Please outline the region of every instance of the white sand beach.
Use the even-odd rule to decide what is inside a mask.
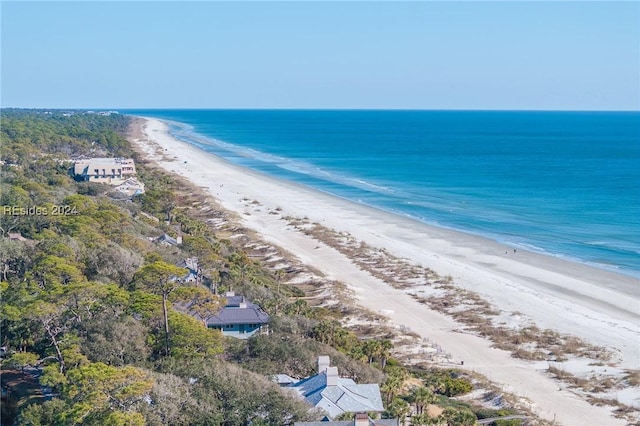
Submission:
[[[500,311],[512,313],[541,327],[577,336],[591,343],[609,348],[616,353],[614,361],[620,369],[638,369],[640,365],[640,283],[638,279],[555,258],[510,248],[482,238],[432,226],[269,177],[234,165],[168,135],[166,124],[149,118],[143,127],[147,137],[137,141],[138,146],[163,168],[180,174],[199,186],[204,187],[227,209],[239,213],[246,227],[253,229],[269,241],[289,251],[301,260],[354,290],[358,305],[388,317],[393,322],[437,343],[456,360],[464,361],[464,368],[481,373],[507,391],[527,399],[540,417],[567,425],[621,425],[627,423],[612,416],[612,407],[591,405],[566,386],[545,374],[549,363],[518,360],[505,351],[492,348],[490,342],[478,336],[460,332],[460,324],[449,317],[428,308],[403,291],[395,289],[361,269],[338,251],[290,226],[282,220],[282,216],[305,217],[328,228],[349,233],[358,240],[435,271],[442,276],[451,276],[456,285],[476,292]],[[637,393],[624,401],[628,404],[640,404]],[[269,214],[276,209],[281,209],[281,215]],[[249,206],[246,199],[259,202]]]

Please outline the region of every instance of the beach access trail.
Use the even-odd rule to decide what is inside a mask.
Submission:
[[[612,408],[593,406],[546,374],[548,363],[517,360],[504,351],[491,347],[490,342],[475,335],[460,332],[460,324],[420,303],[405,292],[392,287],[362,270],[343,254],[288,224],[282,217],[306,218],[336,231],[347,232],[358,240],[435,271],[442,276],[451,276],[457,286],[476,292],[498,309],[507,312],[516,312],[539,326],[574,335],[594,344],[605,346],[615,352],[620,367],[634,369],[640,365],[640,290],[637,279],[546,256],[510,248],[482,238],[431,226],[276,179],[231,164],[194,146],[170,137],[166,124],[154,119],[143,121],[142,137],[132,140],[147,157],[168,171],[178,173],[209,192],[224,208],[238,213],[246,227],[258,232],[265,240],[281,247],[332,279],[343,282],[352,290],[359,305],[386,317],[395,324],[404,326],[420,336],[437,343],[457,361],[464,361],[464,368],[482,374],[506,391],[530,401],[532,408],[540,417],[567,425],[622,425],[627,423],[611,416]],[[281,215],[271,214],[277,208]]]

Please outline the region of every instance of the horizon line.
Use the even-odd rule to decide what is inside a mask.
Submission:
[[[482,108],[478,109],[470,108],[399,108],[322,108],[302,107],[298,108],[294,107],[224,107],[127,107],[123,108],[113,107],[26,107],[0,106],[0,110],[9,109],[29,110],[92,111],[103,111],[152,110],[156,111],[165,110],[198,111],[209,111],[213,110],[224,111],[414,111],[447,112],[634,112],[639,113],[640,109],[544,109],[538,108],[534,109],[520,108],[509,109],[499,108]]]

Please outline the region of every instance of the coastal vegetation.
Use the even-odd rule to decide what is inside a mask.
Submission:
[[[511,352],[511,357],[533,361],[548,361],[547,374],[563,383],[559,387],[565,386],[580,393],[593,405],[604,405],[613,407],[615,416],[626,420],[633,424],[637,423],[637,409],[616,399],[615,392],[628,387],[638,387],[633,378],[637,376],[637,370],[621,370],[617,367],[615,352],[608,348],[591,344],[580,338],[549,329],[542,329],[530,322],[520,324],[516,321],[511,321],[509,317],[519,318],[522,314],[518,312],[499,312],[478,294],[455,285],[451,276],[440,276],[431,269],[413,264],[406,259],[398,258],[384,250],[370,246],[345,232],[338,232],[306,218],[284,217],[291,226],[342,253],[361,268],[387,284],[408,294],[414,299],[434,310],[448,315],[461,325],[460,331],[476,334],[491,341],[494,347]],[[570,371],[573,362],[583,366],[576,371]]]
[[[467,327],[471,331],[491,340],[495,347],[510,351],[514,357],[531,360],[566,360],[567,356],[574,355],[604,361],[610,360],[612,354],[605,348],[592,345],[574,336],[562,335],[556,331],[547,329],[543,330],[534,325],[530,325],[517,329],[510,328],[496,324],[493,319],[501,313],[492,308],[490,304],[476,293],[454,286],[451,277],[441,277],[432,270],[414,265],[403,259],[396,258],[382,249],[373,248],[344,233],[340,233],[304,219],[289,218],[289,223],[330,246],[342,252],[362,268],[383,281],[396,288],[410,291],[413,297],[436,311],[448,314]],[[414,289],[421,287],[425,288],[422,295]]]
[[[309,280],[292,285],[292,279],[308,271],[288,258],[241,227],[198,188],[156,168],[131,148],[126,138],[132,119],[118,114],[103,115],[76,111],[2,110],[2,164],[0,233],[2,358],[3,386],[10,392],[3,401],[3,424],[42,425],[205,425],[289,425],[296,421],[318,419],[322,416],[272,382],[270,377],[281,372],[300,379],[315,373],[317,355],[329,355],[342,375],[362,382],[379,383],[388,417],[411,418],[411,424],[473,425],[479,416],[512,414],[484,409],[452,398],[471,392],[473,379],[458,371],[404,365],[396,356],[391,335],[364,333],[362,328],[345,326],[343,318],[359,313],[349,304],[329,303]],[[219,294],[229,290],[245,295],[271,314],[270,335],[258,335],[245,341],[226,338],[180,308],[188,301],[202,317],[217,311],[222,304]],[[135,158],[146,192],[129,200],[114,195],[106,185],[75,181],[68,173],[74,156],[122,156]],[[176,279],[187,271],[175,265],[188,257],[197,257],[205,279],[190,284]],[[183,239],[179,246],[157,244],[156,238],[165,234]],[[336,282],[331,291],[341,291]]]

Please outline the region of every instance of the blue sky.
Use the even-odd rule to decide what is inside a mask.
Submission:
[[[639,110],[640,106],[640,2],[520,2],[264,2],[58,2],[2,1],[1,105],[5,107],[118,108],[328,108]]]

